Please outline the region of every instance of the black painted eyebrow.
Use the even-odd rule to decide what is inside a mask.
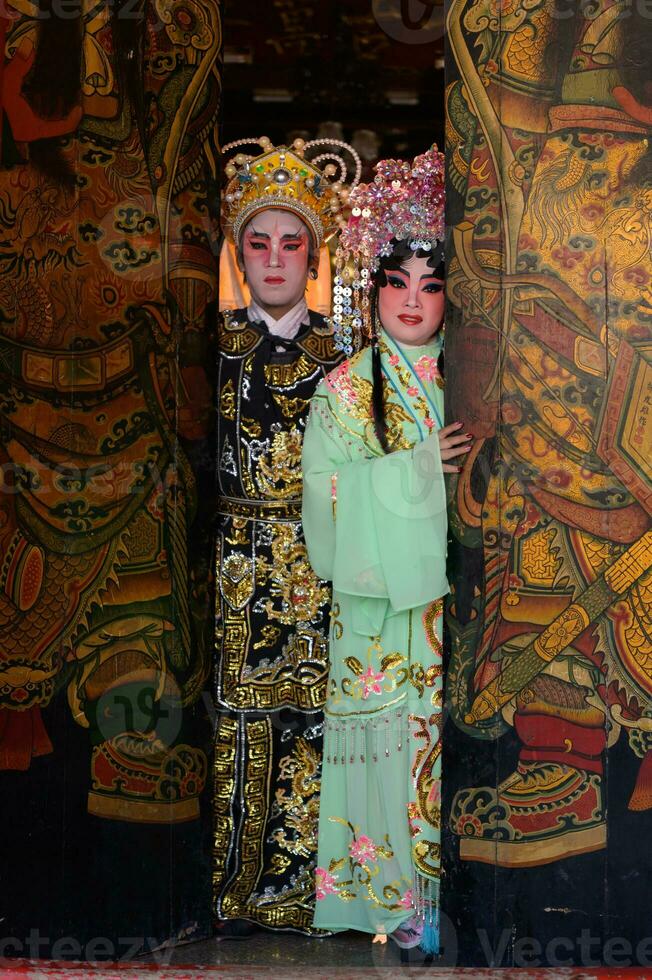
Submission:
[[[290,239],[295,240],[304,237],[301,229],[296,233],[287,233],[282,236],[282,240],[288,240]],[[267,233],[257,231],[253,228],[250,229],[251,233],[255,236],[269,239],[270,235]]]
[[[390,275],[394,272],[399,272],[408,277],[409,279],[410,273],[403,266],[398,269],[394,270],[388,270],[386,275]],[[439,282],[443,282],[443,280],[439,279],[433,270],[433,272],[425,274],[420,277],[420,280],[432,278]]]

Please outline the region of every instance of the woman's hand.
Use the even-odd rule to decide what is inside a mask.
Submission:
[[[458,431],[463,427],[463,422],[455,422],[438,431],[439,447],[443,464],[442,468],[444,473],[460,473],[463,467],[445,462],[466,453],[470,452],[473,436],[467,432],[463,434]]]

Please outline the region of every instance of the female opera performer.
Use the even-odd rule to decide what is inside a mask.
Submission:
[[[440,870],[440,808],[442,676],[442,598],[449,591],[446,576],[447,517],[443,473],[460,471],[451,461],[469,451],[471,436],[461,432],[460,422],[443,427],[442,330],[444,311],[444,207],[443,156],[434,148],[409,164],[391,160],[378,163],[374,183],[359,186],[351,195],[352,215],[340,241],[334,305],[336,326],[349,353],[356,328],[365,327],[372,343],[331,372],[315,391],[304,443],[304,529],[310,558],[317,575],[334,583],[318,849],[316,926],[330,930],[352,929],[391,937],[402,950],[420,945],[427,954],[438,951],[438,889]]]

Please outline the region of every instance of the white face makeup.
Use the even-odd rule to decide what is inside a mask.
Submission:
[[[254,300],[274,318],[279,319],[300,301],[306,290],[310,252],[310,242],[308,229],[298,216],[290,212],[276,208],[264,211],[252,218],[244,229],[242,237],[242,261],[248,285]]]
[[[435,277],[425,257],[412,256],[404,262],[400,270],[386,270],[387,283],[378,290],[378,316],[383,327],[397,343],[412,346],[420,346],[428,343],[437,333],[443,323],[445,304],[444,281]]]

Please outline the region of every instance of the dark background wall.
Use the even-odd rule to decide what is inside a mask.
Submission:
[[[417,154],[436,141],[443,141],[443,92],[444,82],[442,6],[432,3],[417,3],[409,17],[406,3],[363,0],[338,0],[328,3],[277,0],[263,5],[242,4],[228,0],[225,9],[225,57],[223,133],[225,142],[245,136],[266,135],[279,142],[301,135],[336,135],[351,141],[366,157],[366,177],[376,158]]]

